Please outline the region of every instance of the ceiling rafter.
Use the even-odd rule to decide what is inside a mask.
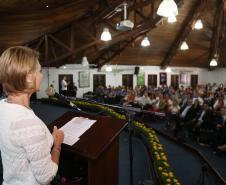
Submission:
[[[76,27],[80,30],[81,30],[80,34],[81,33],[89,37],[90,38],[92,39],[90,40],[97,40],[96,36],[88,30],[91,30],[89,29],[81,22],[78,23],[74,26]]]
[[[71,48],[55,37],[51,34],[47,34],[48,37],[56,43],[64,48],[70,52],[71,50]]]
[[[152,24],[151,21],[146,18],[144,22],[144,23],[137,25],[137,29],[134,29],[129,32],[130,33],[125,32],[117,33],[115,37],[114,35],[114,40],[107,43],[108,44],[101,48],[99,48],[99,51],[101,51],[105,49],[110,47],[120,41],[125,40],[125,35],[127,39],[129,37],[130,37],[140,32],[144,32],[145,30],[149,30],[149,28],[156,26]],[[71,55],[75,56],[78,53],[95,45],[100,43],[104,43],[102,42],[104,41],[98,40],[97,39],[93,41],[85,44],[82,46],[78,48],[74,48],[74,50],[70,50],[72,51],[68,53],[56,58],[55,60],[50,60],[52,61],[48,62],[48,65],[52,65],[49,63],[54,63],[54,65],[56,61],[62,60],[64,59],[63,57],[67,58]],[[150,3],[151,2],[147,3],[147,1],[143,2],[142,2],[142,6],[144,5],[149,5]],[[156,23],[162,18],[160,17],[158,17]],[[72,25],[68,25],[70,29],[71,26]],[[141,5],[140,3],[138,7],[140,7]],[[75,24],[76,25],[80,23]]]
[[[102,55],[105,55],[107,49],[113,45],[114,45],[123,41],[123,40],[127,40],[130,39],[130,40],[129,44],[125,45],[125,47],[122,47],[119,52],[116,51],[114,55],[111,56],[115,56],[114,57],[121,53],[122,51],[138,37],[141,35],[145,34],[151,30],[152,29],[156,27],[155,25],[163,18],[159,16],[155,16],[157,17],[153,20],[154,19],[148,19],[145,17],[142,23],[138,25],[132,30],[128,32],[120,34],[120,35],[113,37],[115,38],[111,41],[105,46],[99,49],[101,50],[99,51],[104,50],[100,56],[100,58],[103,58]],[[113,59],[113,57],[109,57],[111,58],[108,58],[103,62],[98,61],[98,58],[93,61],[93,63],[95,63],[100,67],[108,62]],[[152,2],[151,4],[151,10],[155,9],[154,8],[154,4]],[[181,4],[182,0],[179,0],[175,3],[180,4]],[[148,4],[149,6],[150,2],[150,0]],[[152,15],[153,15],[152,11],[151,14]],[[147,1],[144,2],[147,3]],[[136,11],[136,9],[133,10]],[[137,3],[136,0],[135,2]],[[136,5],[135,7],[137,7]]]
[[[220,41],[223,40],[222,37],[223,36],[222,32],[224,29],[224,22],[222,25],[222,22],[224,14],[224,1],[222,0],[217,0],[216,3],[216,9],[214,18],[213,23],[213,31],[211,41],[209,52],[208,62],[208,66],[209,66],[209,62],[213,57],[217,57],[216,54],[218,55],[219,53]],[[218,61],[219,63],[219,60]]]
[[[117,43],[111,47],[115,48],[113,47],[116,45],[120,45],[120,48],[116,50],[114,50],[108,49],[106,52],[102,52],[101,56],[100,56],[93,62],[96,63],[98,68],[100,68],[105,64],[109,62],[116,56],[122,52],[133,40],[132,39],[129,41],[122,41],[121,43]]]
[[[172,59],[175,55],[181,42],[182,41],[188,36],[192,29],[192,24],[198,17],[201,11],[204,7],[206,0],[196,0],[192,7],[192,8],[190,12],[184,20],[182,24],[181,28],[166,54],[162,61],[160,65],[163,69],[164,68],[169,65]]]
[[[48,60],[49,53],[49,49],[48,45],[49,47],[48,40],[48,36],[46,35],[44,36],[45,46],[45,58],[44,59],[46,63]]]

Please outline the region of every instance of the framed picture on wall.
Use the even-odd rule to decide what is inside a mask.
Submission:
[[[82,71],[80,72],[79,73],[79,87],[81,88],[90,87],[90,75],[89,71]]]
[[[160,85],[167,85],[167,73],[165,72],[160,72],[160,76],[159,74],[160,78]]]
[[[189,77],[188,73],[184,72],[180,73],[180,84],[186,84],[184,85],[189,84]]]

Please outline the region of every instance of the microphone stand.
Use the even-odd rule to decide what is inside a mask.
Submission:
[[[208,164],[205,164],[202,166],[201,173],[197,182],[197,185],[205,185],[205,176],[209,175],[208,174]]]
[[[89,103],[99,104],[100,105],[108,107],[115,109],[119,109],[123,111],[125,111],[126,117],[128,121],[128,125],[129,139],[128,137],[129,145],[129,173],[129,185],[133,185],[133,152],[133,144],[132,140],[133,136],[133,121],[136,113],[142,113],[141,108],[128,107],[124,107],[112,105],[100,103],[93,101],[89,101],[82,99],[76,99],[78,100],[85,101]]]
[[[128,124],[129,140],[129,165],[130,163],[129,167],[130,171],[129,175],[130,173],[129,178],[129,184],[132,185],[133,185],[133,145],[132,141],[133,137],[133,125],[132,123],[136,113],[137,112],[133,111],[127,109],[126,112],[126,116],[128,120]]]
[[[77,100],[70,97],[68,97],[58,93],[55,93],[53,96],[57,98],[60,102],[69,106],[75,110],[75,111],[85,114],[95,115],[93,116],[98,115],[104,111],[101,111],[97,113],[95,113],[87,112],[81,109],[72,102],[69,100]]]

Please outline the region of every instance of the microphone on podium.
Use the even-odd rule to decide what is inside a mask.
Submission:
[[[72,102],[68,99],[68,97],[58,93],[52,91],[47,89],[46,92],[46,94],[50,97],[55,97],[60,101],[65,104],[69,105],[70,106],[76,110],[79,111],[83,111]]]

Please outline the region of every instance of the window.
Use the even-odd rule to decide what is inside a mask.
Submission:
[[[157,87],[157,74],[151,74],[149,75],[148,76],[148,87]]]

